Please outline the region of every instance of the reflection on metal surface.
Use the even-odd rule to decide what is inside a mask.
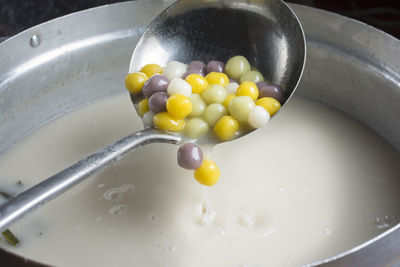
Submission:
[[[69,43],[56,49],[47,52],[29,60],[21,65],[16,67],[9,73],[5,75],[6,78],[0,82],[0,88],[5,87],[16,77],[22,75],[22,74],[38,67],[41,65],[59,57],[66,54],[70,54],[71,52],[95,45],[96,44],[110,42],[115,41],[119,39],[124,39],[136,34],[140,34],[143,30],[139,28],[139,29],[126,30],[122,30],[118,32],[109,33],[84,39]],[[39,37],[34,38],[35,34],[31,39],[31,44],[33,47],[32,42],[39,42],[35,47],[39,45],[40,41],[32,41],[33,40],[40,40]]]
[[[38,47],[39,46],[41,41],[39,35],[35,34],[31,37],[30,41],[30,45],[34,48]]]
[[[242,55],[249,59],[251,64],[261,71],[266,79],[275,84],[279,84],[284,89],[287,97],[293,93],[303,72],[306,50],[304,33],[297,18],[289,7],[280,0],[261,0],[255,1],[233,0],[226,1],[184,0],[175,3],[163,12],[151,23],[140,40],[133,54],[130,66],[130,72],[138,71],[144,64],[155,63],[162,65],[169,61],[176,60],[187,63],[191,60],[200,60],[206,62],[213,60],[227,61],[231,57],[235,55]]]

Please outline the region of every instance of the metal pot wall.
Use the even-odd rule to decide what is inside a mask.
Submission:
[[[1,59],[0,68],[0,155],[22,138],[48,121],[68,111],[107,96],[124,92],[121,83],[129,65],[129,60],[135,45],[146,25],[171,2],[163,1],[136,1],[105,6],[69,15],[32,28],[0,44]],[[331,13],[297,5],[291,5],[303,24],[306,35],[308,50],[306,69],[300,85],[296,93],[315,99],[345,112],[366,124],[380,134],[398,150],[400,149],[400,81],[400,41],[382,32],[362,23]],[[344,253],[312,265],[335,266],[383,266],[392,264],[400,261],[400,223],[384,233],[365,243]],[[16,262],[24,263],[28,266],[39,266],[0,249],[1,258],[7,266],[15,266]]]

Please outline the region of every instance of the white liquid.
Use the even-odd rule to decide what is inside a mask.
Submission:
[[[215,266],[297,266],[329,257],[353,247],[375,236],[397,223],[400,217],[400,203],[399,154],[376,134],[344,114],[301,97],[295,97],[278,117],[271,121],[268,126],[238,140],[218,146],[212,154],[221,171],[221,178],[216,186],[209,188],[202,187],[192,177],[192,172],[181,169],[176,164],[177,145],[155,144],[140,148],[101,173],[96,175],[10,228],[21,240],[20,247],[13,249],[2,239],[0,245],[26,257],[58,266],[166,266],[180,267]],[[91,153],[143,127],[127,96],[123,95],[102,101],[67,115],[44,126],[12,149],[0,161],[0,188],[21,180],[25,187],[29,187]]]

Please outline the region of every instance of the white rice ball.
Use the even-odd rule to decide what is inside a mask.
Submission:
[[[149,111],[147,112],[143,115],[142,119],[144,126],[145,129],[150,128],[153,126],[153,119],[154,115],[153,112]]]
[[[190,97],[192,93],[192,88],[190,84],[184,80],[180,78],[174,78],[170,83],[167,89],[167,91],[168,95],[179,94],[186,95],[184,96]]]
[[[170,61],[165,67],[163,71],[163,74],[167,77],[169,81],[171,81],[176,78],[181,78],[183,75],[187,70],[187,65],[183,63],[176,61]]]
[[[251,111],[249,114],[248,119],[249,124],[253,127],[256,128],[260,128],[266,125],[270,118],[270,115],[263,107],[259,106],[255,106]]]
[[[227,92],[228,96],[229,94],[233,94],[235,95],[237,90],[239,86],[239,84],[235,82],[231,82],[233,83],[229,83],[225,88]]]

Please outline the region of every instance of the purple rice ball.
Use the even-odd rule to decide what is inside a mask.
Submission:
[[[225,64],[223,62],[215,60],[209,61],[206,67],[206,72],[207,74],[213,72],[223,72],[224,70]]]
[[[187,143],[183,145],[178,149],[177,157],[178,165],[185,169],[194,170],[198,168],[199,168],[203,161],[203,153],[200,147],[200,146],[197,145],[193,143]]]
[[[159,92],[167,92],[168,84],[169,86],[169,81],[165,76],[160,74],[156,74],[147,80],[143,86],[142,90],[145,97],[149,97],[153,95],[154,93]]]
[[[281,87],[277,85],[271,84],[269,82],[263,81],[256,84],[259,90],[260,94],[260,98],[265,97],[271,97],[275,99],[282,104],[285,102],[286,98],[284,94],[283,90]]]
[[[198,74],[202,76],[204,76],[204,72],[202,72],[199,70],[189,70],[182,75],[182,79],[184,79],[191,74]]]
[[[148,102],[149,108],[154,114],[155,114],[166,111],[166,103],[169,97],[167,93],[163,92],[156,92],[150,97]]]
[[[201,61],[192,61],[189,63],[188,70],[197,70],[204,74],[204,69],[205,71],[206,65]]]

